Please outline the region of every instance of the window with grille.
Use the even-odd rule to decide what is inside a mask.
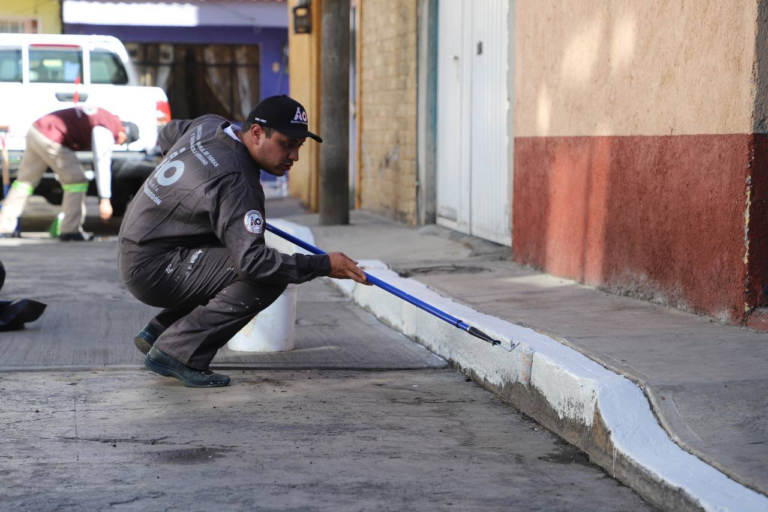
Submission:
[[[37,19],[6,19],[0,18],[0,33],[39,33],[39,25]]]

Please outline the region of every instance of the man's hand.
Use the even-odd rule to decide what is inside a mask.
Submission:
[[[357,265],[358,262],[352,260],[339,251],[334,253],[329,253],[331,268],[330,277],[338,279],[351,279],[356,282],[370,286],[371,284],[367,279],[364,273]]]
[[[99,210],[101,219],[106,222],[112,217],[113,213],[113,209],[111,203],[109,199],[101,199],[99,205]]]

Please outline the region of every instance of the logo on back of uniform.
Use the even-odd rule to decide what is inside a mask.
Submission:
[[[259,211],[255,210],[251,210],[246,213],[244,219],[244,223],[246,230],[252,233],[257,234],[261,234],[263,231],[264,223],[262,215]]]
[[[308,122],[308,118],[306,112],[304,111],[299,107],[297,107],[297,110],[295,115],[291,123],[296,123],[305,124],[305,126]]]
[[[158,167],[155,178],[158,183],[163,186],[168,186],[173,184],[179,180],[185,171],[185,164],[181,161],[171,161],[159,167]],[[172,174],[169,174],[170,169],[174,170]]]

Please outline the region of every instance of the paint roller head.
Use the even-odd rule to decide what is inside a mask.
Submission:
[[[510,340],[509,344],[504,343],[498,340],[494,340],[494,345],[499,347],[505,351],[508,352],[512,352],[515,346],[514,342]]]
[[[489,336],[475,327],[470,326],[467,330],[468,333],[489,343],[494,346],[497,346],[508,352],[512,352],[514,346],[514,342],[510,341],[509,345],[506,344]]]

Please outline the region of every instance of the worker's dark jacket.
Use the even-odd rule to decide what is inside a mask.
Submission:
[[[265,245],[265,196],[259,180],[260,172],[244,145],[223,131],[231,124],[220,116],[208,115],[192,120],[175,120],[164,127],[159,136],[159,143],[165,158],[137,193],[122,224],[120,232],[121,245],[126,243],[171,249],[222,245],[230,251],[237,273],[248,281],[280,284],[303,282],[330,273],[330,261],[327,255],[283,254]]]

